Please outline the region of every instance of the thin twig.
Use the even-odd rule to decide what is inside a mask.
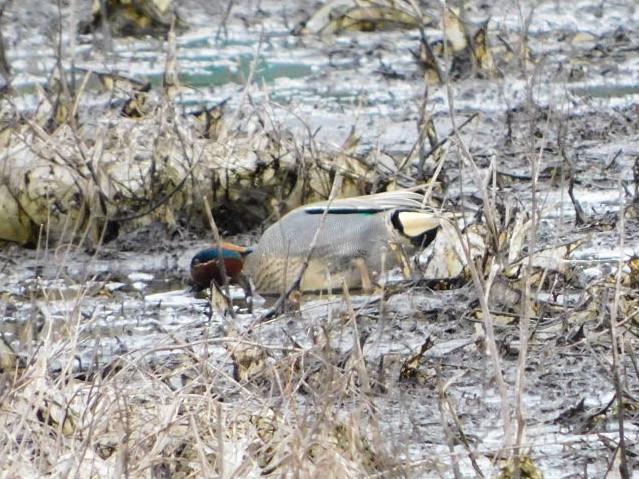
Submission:
[[[353,330],[353,344],[352,355],[354,356],[355,364],[355,368],[359,376],[361,383],[361,388],[364,392],[369,393],[371,392],[371,383],[362,349],[363,347],[359,330],[357,323],[357,316],[355,313],[346,281],[342,280],[342,286],[343,296],[346,303],[347,310]]]
[[[420,157],[420,162],[418,166],[418,170],[420,173],[420,178],[423,171],[424,161],[437,151],[444,145],[449,142],[451,138],[455,137],[455,128],[446,137],[439,141],[427,152]],[[475,112],[458,126],[456,127],[457,131],[460,131],[467,125],[480,115],[478,112]]]
[[[625,433],[624,414],[625,408],[623,387],[621,382],[619,353],[621,348],[619,338],[623,339],[618,328],[617,319],[619,311],[619,306],[621,298],[621,283],[624,266],[623,254],[625,243],[624,236],[625,238],[624,197],[624,193],[621,181],[619,181],[619,194],[620,198],[619,219],[619,259],[617,267],[615,290],[614,298],[610,314],[609,328],[611,339],[612,360],[611,371],[617,399],[617,418],[619,434],[619,472],[622,479],[630,479],[631,475],[627,455]]]
[[[493,368],[493,372],[499,392],[501,401],[501,416],[503,423],[502,427],[504,432],[504,447],[509,449],[511,442],[511,431],[510,400],[501,365],[499,351],[496,341],[492,314],[488,302],[490,290],[497,268],[491,268],[490,278],[486,279],[480,276],[478,269],[473,261],[469,237],[464,238],[457,224],[453,222],[456,231],[461,240],[462,249],[467,260],[473,283],[477,291],[480,304],[484,317],[484,323],[489,353]],[[448,76],[444,84],[447,92],[449,116],[454,129],[454,135],[459,145],[461,155],[471,167],[475,178],[479,187],[484,205],[484,216],[493,241],[497,243],[498,236],[494,205],[491,204],[486,185],[482,180],[481,173],[461,137],[460,131],[455,127],[454,93]],[[446,42],[444,42],[444,56],[447,61],[450,53]],[[499,251],[495,244],[495,252]]]
[[[234,2],[234,0],[229,0],[229,1],[215,36],[215,41],[218,45],[223,34],[225,39],[228,39],[228,30],[226,25],[230,15]]]
[[[327,203],[309,247],[309,251],[304,260],[293,283],[281,294],[273,306],[261,315],[256,318],[249,327],[250,330],[254,325],[262,323],[279,313],[284,303],[291,293],[299,289],[302,278],[309,264],[313,252],[315,248],[328,213],[330,208],[331,204],[341,189],[342,177],[338,172],[335,177]]]
[[[437,366],[438,382],[438,391],[440,394],[440,401],[444,401],[446,403],[447,409],[457,429],[459,439],[467,451],[468,457],[475,472],[476,476],[483,479],[485,476],[479,466],[475,457],[475,454],[471,447],[468,437],[464,431],[463,425],[447,392],[448,388],[455,382],[467,373],[465,370],[459,373],[454,377],[443,383],[441,376],[441,367]]]
[[[130,221],[150,214],[157,209],[162,206],[181,189],[189,178],[189,177],[200,161],[196,160],[195,162],[184,175],[184,176],[174,188],[164,196],[155,202],[148,208],[143,211],[122,216],[110,217],[106,218],[111,222],[121,222]]]
[[[449,451],[452,471],[455,479],[461,479],[462,475],[459,465],[459,461],[455,452],[455,438],[446,418],[446,409],[445,404],[449,406],[449,402],[446,397],[447,396],[446,387],[441,375],[441,366],[436,366],[437,376],[438,407],[440,415],[441,424]]]
[[[576,217],[575,219],[575,223],[577,226],[587,224],[589,221],[587,214],[584,211],[579,202],[574,195],[574,187],[575,181],[574,174],[571,170],[569,181],[568,193],[574,208]]]
[[[221,245],[221,241],[218,228],[214,219],[207,197],[204,196],[203,201],[205,213],[208,219],[211,230],[212,230],[214,241],[217,246],[217,266],[219,267],[223,281],[223,288],[229,302],[229,311],[232,318],[235,318],[235,314],[233,308],[233,304],[226,270]],[[211,301],[214,293],[211,289]]]
[[[423,168],[423,161],[428,158],[436,151],[448,142],[455,137],[455,129],[453,129],[449,134],[437,143],[427,152],[423,156],[420,160],[421,168]],[[399,171],[402,171],[419,145],[419,139],[414,142],[412,147],[406,155],[398,168]],[[476,112],[455,128],[459,131],[460,131],[465,127],[472,121],[480,114]]]

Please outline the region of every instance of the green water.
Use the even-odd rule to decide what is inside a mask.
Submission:
[[[606,99],[611,98],[616,98],[639,93],[639,84],[627,85],[619,85],[611,84],[609,85],[602,84],[598,85],[594,85],[572,88],[573,93],[582,96],[589,96],[589,97]]]
[[[273,62],[264,57],[259,57],[256,63],[253,56],[246,54],[237,57],[237,68],[232,71],[227,65],[212,65],[205,68],[207,74],[185,72],[180,78],[183,82],[194,87],[217,86],[233,83],[242,85],[245,84],[250,75],[253,68],[255,68],[253,80],[258,83],[271,83],[280,78],[292,78],[290,79],[302,78],[311,74],[312,70],[309,66],[297,63],[289,62]]]

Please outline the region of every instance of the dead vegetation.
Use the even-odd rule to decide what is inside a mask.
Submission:
[[[6,334],[0,343],[0,458],[4,477],[59,476],[92,477],[498,477],[631,477],[636,467],[639,368],[637,358],[639,260],[619,253],[633,237],[637,186],[619,178],[616,155],[602,167],[580,160],[570,141],[607,135],[582,117],[567,117],[558,110],[539,107],[532,98],[543,69],[528,52],[528,18],[522,10],[518,46],[486,35],[487,22],[476,30],[463,25],[463,11],[430,12],[437,21],[430,25],[415,2],[367,2],[340,3],[340,15],[326,14],[327,5],[295,32],[331,34],[342,31],[400,28],[421,28],[416,46],[423,84],[415,144],[402,156],[372,149],[362,154],[356,130],[337,152],[316,141],[310,126],[304,139],[292,136],[274,117],[274,102],[257,103],[250,94],[256,86],[247,81],[239,108],[231,113],[223,103],[190,110],[179,105],[179,83],[169,33],[163,87],[104,72],[76,71],[80,82],[67,84],[66,73],[54,71],[35,112],[27,114],[5,102],[2,166],[2,240],[38,247],[39,263],[54,262],[54,274],[36,271],[21,289],[1,289],[0,312],[7,322],[25,321],[21,334]],[[435,204],[462,214],[441,230],[431,256],[422,260],[411,282],[383,285],[374,295],[303,298],[283,313],[267,318],[238,309],[234,318],[225,317],[213,301],[208,305],[154,306],[96,273],[63,287],[69,256],[88,251],[87,261],[113,253],[105,243],[155,221],[172,231],[208,229],[207,204],[211,203],[217,225],[225,232],[244,231],[300,204],[328,196],[335,182],[342,197],[413,184],[417,177]],[[503,157],[481,156],[472,150],[464,130],[482,119],[475,112],[462,121],[455,107],[454,82],[464,78],[490,79],[516,67],[526,81],[527,101],[505,114],[506,133],[495,140]],[[591,275],[574,253],[596,234],[612,231],[615,252],[606,275],[599,269]],[[578,186],[593,177],[601,184],[618,184],[618,209],[614,215],[583,207]],[[570,197],[572,209],[558,220],[573,222],[559,237],[550,235],[548,192],[558,190]],[[442,82],[449,101],[447,130],[438,129],[429,107],[434,82]],[[105,101],[101,122],[94,122],[80,106],[92,94]],[[130,346],[131,322],[144,325],[153,339],[140,347]],[[129,322],[112,343],[98,333],[115,317]],[[628,134],[632,121],[614,116],[613,131]],[[0,275],[21,269],[6,251]],[[430,41],[425,26],[441,25],[443,42]],[[105,85],[97,94],[88,87],[93,80]],[[506,45],[486,52],[490,40]],[[523,173],[507,166],[517,159]]]

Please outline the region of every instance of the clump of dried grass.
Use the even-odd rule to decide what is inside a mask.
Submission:
[[[79,477],[106,477],[116,475],[132,477],[245,477],[294,475],[298,477],[352,477],[380,472],[395,464],[384,452],[385,446],[366,392],[361,389],[357,366],[349,356],[338,355],[327,345],[270,349],[259,342],[238,338],[215,338],[208,346],[205,339],[197,346],[172,342],[172,347],[118,357],[110,366],[77,372],[73,341],[59,342],[49,334],[31,357],[17,369],[4,371],[0,413],[2,436],[0,455],[6,477],[25,477],[49,474]],[[202,350],[222,342],[227,345],[228,353],[220,355],[204,354]],[[149,360],[158,352],[164,352],[161,360]],[[54,371],[51,366],[61,360],[63,367]],[[243,373],[236,372],[242,363]]]

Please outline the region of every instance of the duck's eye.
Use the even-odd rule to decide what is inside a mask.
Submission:
[[[200,264],[200,263],[199,259],[195,258],[193,258],[191,264],[191,266],[196,266]]]

